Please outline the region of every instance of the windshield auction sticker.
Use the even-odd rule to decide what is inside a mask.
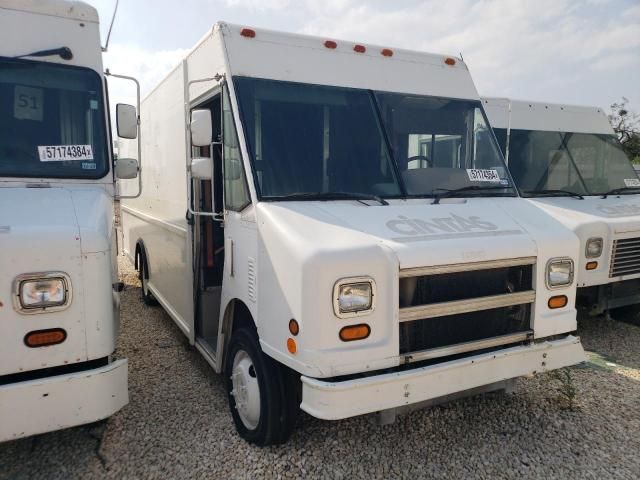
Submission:
[[[494,169],[466,169],[470,181],[479,182],[500,182],[501,180],[498,171]]]
[[[39,157],[41,162],[56,161],[90,160],[94,159],[91,145],[59,145],[57,146],[38,146]]]
[[[640,179],[635,178],[637,179],[624,179],[625,186],[628,187],[640,187]]]

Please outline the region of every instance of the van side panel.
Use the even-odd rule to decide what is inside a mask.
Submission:
[[[125,250],[131,258],[135,253],[136,242],[143,241],[149,269],[149,286],[154,295],[189,338],[193,328],[193,277],[188,226],[185,216],[187,209],[185,118],[184,109],[183,66],[179,65],[141,104],[142,144],[143,193],[138,199],[123,200],[121,207]],[[136,140],[121,141],[121,156],[135,157]],[[123,195],[136,192],[136,180],[119,181]]]

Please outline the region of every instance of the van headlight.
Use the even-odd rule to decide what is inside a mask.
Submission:
[[[337,282],[334,287],[334,295],[333,302],[335,315],[341,318],[346,318],[366,314],[374,310],[375,290],[375,284],[372,278],[366,277],[358,277],[356,278],[342,279]]]
[[[14,290],[17,310],[23,313],[37,313],[41,311],[49,311],[62,309],[67,307],[71,299],[71,285],[69,276],[61,272],[50,272],[46,273],[37,273],[21,275],[16,278]]]
[[[546,272],[546,277],[547,287],[551,289],[553,288],[566,287],[572,284],[574,272],[574,263],[572,259],[566,258],[561,258],[557,259],[552,259],[547,263]]]
[[[585,256],[588,258],[595,258],[599,257],[602,253],[603,247],[603,237],[594,237],[588,239],[586,243],[585,252]]]

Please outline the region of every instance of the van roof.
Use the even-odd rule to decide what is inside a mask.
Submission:
[[[532,130],[606,134],[612,134],[613,130],[608,121],[607,115],[602,108],[594,106],[585,106],[547,102],[491,97],[483,97],[482,101],[492,127],[497,128],[504,128]]]
[[[421,94],[451,98],[480,99],[464,60],[452,55],[428,53],[347,40],[342,40],[327,36],[315,36],[282,32],[219,22],[213,28],[212,33],[219,33],[223,38],[229,61],[229,69],[233,75],[247,76],[305,83],[339,86],[415,94]],[[243,29],[249,29],[249,35],[242,35]]]
[[[61,0],[0,0],[0,9],[5,9],[21,11],[86,21],[98,23],[99,19],[97,10],[92,6],[84,2],[79,1]]]

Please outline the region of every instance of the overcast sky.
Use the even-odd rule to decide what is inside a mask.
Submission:
[[[413,49],[437,53],[462,54],[470,69],[480,95],[497,96],[608,107],[623,96],[630,98],[632,109],[640,110],[640,0],[272,0],[121,0],[104,66],[116,73],[133,75],[141,81],[143,93],[148,92],[195,44],[216,21],[221,20],[240,24]],[[87,0],[99,9],[104,43],[115,0]],[[122,99],[126,91],[114,82],[110,82],[113,103]]]

